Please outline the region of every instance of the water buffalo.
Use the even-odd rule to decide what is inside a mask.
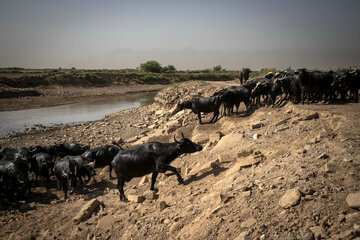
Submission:
[[[65,200],[67,197],[67,193],[68,189],[74,188],[73,189],[71,193],[75,192],[74,191],[76,186],[76,180],[77,176],[78,166],[77,162],[71,159],[70,160],[60,161],[56,164],[54,172],[58,182],[58,186],[61,186],[63,190]]]
[[[191,153],[202,150],[202,147],[194,143],[182,135],[182,139],[179,141],[174,137],[174,143],[165,143],[153,142],[145,143],[135,147],[120,151],[114,158],[111,164],[117,176],[118,180],[117,186],[120,193],[120,201],[128,201],[124,194],[123,185],[135,177],[140,177],[150,173],[152,173],[151,188],[149,189],[154,190],[154,186],[158,172],[163,173],[168,170],[173,172],[177,177],[179,183],[183,183],[183,180],[177,170],[169,164],[179,156],[185,153]]]
[[[239,73],[240,84],[242,84],[246,82],[249,78],[249,75],[251,71],[249,68],[243,68]]]
[[[184,109],[191,109],[193,113],[197,114],[199,119],[199,123],[201,124],[202,123],[201,118],[201,112],[205,113],[209,113],[213,112],[213,116],[211,120],[210,119],[210,123],[216,122],[218,118],[219,114],[219,109],[221,104],[221,100],[216,96],[208,97],[197,96],[193,96],[192,98],[188,100],[178,104],[176,108],[172,113],[172,115],[173,115],[180,111]]]

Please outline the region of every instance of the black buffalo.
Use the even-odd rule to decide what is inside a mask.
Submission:
[[[239,72],[239,76],[240,84],[246,83],[245,82],[249,79],[249,75],[251,71],[249,68],[244,68]]]
[[[121,150],[123,150],[119,147],[110,145],[105,145],[107,146],[91,149],[86,150],[81,156],[84,160],[90,162],[94,162],[96,167],[99,166],[103,166],[108,165],[109,167],[109,178],[112,178],[111,174],[112,170],[111,162],[116,154]]]
[[[6,160],[1,160],[0,163],[0,197],[6,197],[11,200],[14,198],[14,194],[16,194],[23,197],[28,197],[30,192],[30,182],[17,167],[14,162]]]
[[[213,117],[210,121],[210,123],[216,122],[218,118],[219,114],[219,109],[221,105],[221,101],[217,96],[207,97],[197,96],[193,96],[192,98],[183,102],[178,104],[176,108],[172,113],[172,115],[173,115],[180,111],[184,109],[191,109],[193,113],[197,114],[198,116],[199,121],[200,125],[202,123],[201,118],[201,112],[206,113],[213,113]]]
[[[40,152],[42,153],[38,153],[34,154],[31,160],[31,169],[34,173],[36,178],[35,179],[36,182],[39,176],[40,176],[41,179],[46,188],[49,189],[50,177],[50,176],[54,175],[53,168],[54,170],[54,162],[52,157],[50,154],[44,153]]]
[[[175,143],[163,143],[155,142],[145,143],[141,145],[121,151],[117,154],[112,162],[112,165],[116,173],[118,180],[117,186],[120,193],[120,201],[128,201],[124,194],[123,185],[135,177],[140,177],[150,173],[152,173],[151,188],[149,189],[154,190],[154,186],[158,172],[163,173],[169,170],[176,174],[179,183],[183,183],[183,180],[177,170],[169,164],[179,156],[185,153],[191,153],[202,150],[202,147],[194,143],[182,135],[182,139],[178,142],[174,136]]]
[[[241,102],[244,102],[247,111],[250,105],[250,91],[246,88],[242,86],[231,86],[231,87],[224,89],[219,90],[214,93],[213,96],[218,96],[220,100],[224,107],[224,114],[225,116],[227,111],[229,114],[233,112],[233,108],[235,105],[236,109],[236,114],[238,111],[238,109]]]
[[[60,161],[56,164],[54,172],[58,182],[58,187],[59,185],[62,189],[64,193],[64,197],[66,200],[68,190],[72,188],[73,189],[71,193],[73,193],[75,190],[77,180],[77,172],[79,167],[76,161],[75,161],[71,159],[70,160]]]
[[[82,187],[90,181],[92,177],[96,175],[96,172],[94,168],[94,162],[90,162],[86,160],[81,156],[66,156],[59,161],[68,161],[72,160],[77,162],[78,166],[77,175],[77,179],[78,177],[81,187]],[[82,179],[86,177],[88,178],[85,181],[85,183]]]

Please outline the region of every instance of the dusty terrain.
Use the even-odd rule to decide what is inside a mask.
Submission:
[[[359,202],[358,198],[351,198],[353,193],[360,192],[360,108],[358,103],[294,105],[289,103],[282,107],[253,108],[247,115],[242,104],[240,114],[224,117],[214,124],[198,124],[197,117],[189,111],[182,111],[171,117],[167,114],[179,100],[197,94],[208,96],[218,89],[238,82],[193,82],[162,90],[157,96],[154,105],[114,113],[102,120],[77,126],[36,131],[10,138],[0,139],[0,145],[15,147],[54,143],[64,141],[74,141],[94,147],[117,141],[126,147],[150,141],[172,142],[174,134],[179,137],[181,133],[205,148],[200,152],[181,156],[171,164],[180,169],[185,182],[182,186],[177,184],[176,177],[170,174],[160,174],[156,186],[158,190],[153,200],[153,193],[148,191],[150,184],[148,177],[134,179],[125,185],[125,193],[130,199],[144,195],[146,199],[140,203],[132,201],[126,203],[120,202],[115,179],[109,179],[106,168],[97,170],[96,180],[89,183],[85,189],[79,189],[64,202],[62,193],[54,187],[48,192],[42,187],[35,188],[29,201],[16,204],[2,204],[0,214],[0,239],[198,239],[354,239],[360,236],[360,210],[349,207],[349,202]],[[78,224],[73,219],[85,204],[96,199],[105,205]],[[210,120],[211,115],[203,117],[205,122]]]

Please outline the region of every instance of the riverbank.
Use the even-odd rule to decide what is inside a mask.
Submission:
[[[99,99],[114,96],[118,96],[126,94],[130,94],[146,92],[156,92],[169,86],[169,84],[115,84],[113,85],[100,87],[62,86],[55,85],[50,87],[46,86],[42,86],[31,88],[26,88],[26,91],[33,91],[38,93],[38,96],[13,97],[11,98],[0,98],[0,111],[4,111],[19,110],[35,108],[47,107],[74,103],[83,102],[90,98],[97,98]],[[1,88],[4,90],[16,92],[16,91],[20,92],[25,89],[5,88]]]
[[[247,113],[241,103],[240,114],[222,117],[214,124],[200,124],[196,115],[187,110],[172,116],[168,115],[176,103],[197,94],[207,96],[219,89],[238,82],[202,82],[194,81],[163,89],[157,94],[154,104],[111,114],[101,120],[76,126],[36,131],[0,140],[2,146],[16,147],[42,145],[73,141],[94,147],[105,145],[114,141],[126,148],[149,141],[172,142],[175,134],[178,140],[181,134],[204,147],[201,152],[180,156],[171,165],[179,169],[185,183],[179,186],[175,176],[168,173],[159,175],[155,186],[159,192],[149,192],[151,175],[134,179],[125,184],[125,195],[134,199],[146,198],[141,202],[120,202],[116,179],[109,179],[107,169],[98,169],[97,176],[83,189],[79,189],[64,202],[62,192],[52,187],[48,192],[42,187],[34,188],[29,202],[9,207],[0,211],[0,238],[9,239],[152,239],[157,240],[176,239],[354,239],[359,236],[360,212],[351,202],[359,201],[352,195],[360,190],[360,137],[358,133],[360,126],[360,109],[358,103],[328,105],[324,104],[296,105],[289,103],[282,107],[271,107],[253,108]],[[74,223],[73,219],[84,205],[95,198],[104,203],[104,207],[80,223]],[[211,113],[202,117],[205,123],[211,119]]]

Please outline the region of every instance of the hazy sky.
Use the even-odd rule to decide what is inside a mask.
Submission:
[[[246,66],[255,69],[266,67],[275,67],[283,69],[289,66],[296,68],[302,67],[326,69],[341,66],[360,66],[360,0],[247,0],[243,1],[219,0],[215,1],[195,0],[167,1],[147,0],[118,1],[94,0],[40,0],[0,0],[0,67],[51,68],[64,67],[111,69],[134,68],[148,60],[155,60],[164,65],[172,64],[179,70],[209,68],[221,64],[224,68],[236,70]]]

